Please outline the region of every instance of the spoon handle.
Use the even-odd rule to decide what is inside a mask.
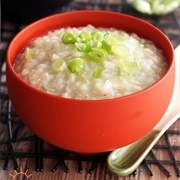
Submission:
[[[162,130],[161,131],[153,130],[150,132],[145,136],[139,140],[134,143],[120,149],[114,150],[112,154],[109,155],[108,160],[108,166],[110,170],[114,173],[119,176],[126,176],[132,173],[141,163],[148,154],[153,147],[164,133],[179,117],[179,115],[176,115],[170,123]]]

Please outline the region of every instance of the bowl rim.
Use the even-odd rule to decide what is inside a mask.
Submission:
[[[22,84],[33,91],[37,93],[42,95],[52,97],[50,98],[60,99],[65,101],[69,101],[80,102],[78,101],[85,102],[89,102],[94,103],[101,102],[116,101],[120,99],[124,99],[133,97],[134,96],[145,93],[153,88],[165,80],[165,79],[170,73],[175,65],[174,56],[174,50],[173,46],[167,36],[159,29],[153,25],[146,21],[141,19],[134,16],[119,12],[115,12],[106,10],[74,10],[72,11],[59,13],[42,18],[31,23],[18,32],[12,39],[8,46],[6,54],[6,70],[8,66],[10,71],[17,80]],[[102,13],[111,14],[131,19],[135,21],[139,21],[139,22],[147,25],[151,28],[155,29],[168,43],[169,47],[169,51],[171,49],[172,59],[167,70],[163,76],[157,81],[155,82],[151,85],[137,92],[127,95],[119,97],[104,99],[99,99],[95,100],[89,99],[79,99],[67,98],[48,93],[38,89],[32,86],[26,82],[21,78],[18,75],[15,71],[12,64],[10,59],[11,49],[13,48],[13,44],[14,44],[21,34],[25,33],[28,29],[32,28],[40,23],[43,23],[50,19],[52,19],[59,16],[63,16],[76,14],[79,13],[79,14],[86,13],[97,13],[104,14]],[[50,30],[48,31],[52,30],[54,29],[48,29]],[[32,40],[32,38],[28,41]],[[44,33],[46,33],[45,30]]]

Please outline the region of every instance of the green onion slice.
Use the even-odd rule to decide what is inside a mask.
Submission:
[[[128,47],[122,44],[115,44],[117,45],[113,45],[112,48],[112,53],[122,58],[128,58],[126,57],[130,56],[130,50],[127,48]]]
[[[138,66],[137,62],[133,62],[135,61],[131,62],[120,62],[118,65],[119,74],[122,76],[135,76],[135,69],[139,68],[138,67]]]
[[[84,31],[80,33],[79,36],[80,38],[84,40],[88,40],[88,41],[92,39],[92,34],[86,31]]]
[[[77,58],[73,59],[70,63],[69,62],[68,69],[73,73],[79,74],[83,71],[85,62],[84,61],[82,58]]]
[[[92,44],[92,47],[95,48],[102,48],[102,42],[98,41],[94,41]]]
[[[75,45],[79,51],[84,52],[89,52],[91,49],[90,42],[85,40],[81,40],[77,42],[75,42]]]
[[[103,62],[108,58],[108,52],[106,50],[99,48],[92,48],[92,50],[84,55],[87,59],[98,63]]]
[[[100,78],[102,73],[105,69],[105,67],[96,67],[95,72],[94,70],[93,77],[96,78]]]
[[[66,44],[72,44],[76,42],[77,40],[77,35],[75,33],[68,31],[64,33],[62,37],[62,42]]]
[[[52,67],[53,71],[58,72],[65,70],[66,66],[66,65],[65,61],[61,59],[58,59],[54,61],[53,62],[51,65],[51,69]]]
[[[101,31],[95,30],[91,33],[92,35],[92,39],[96,41],[102,41],[104,36],[104,35]]]
[[[103,42],[102,40],[102,45],[104,49],[110,53],[111,51],[112,53],[112,46],[117,44],[118,41],[116,41],[118,40],[108,35],[106,37],[105,35]]]
[[[37,49],[35,48],[26,48],[25,58],[28,60],[31,60],[34,56],[36,52]]]

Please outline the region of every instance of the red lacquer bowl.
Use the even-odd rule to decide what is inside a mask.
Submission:
[[[168,39],[160,30],[148,23],[134,17],[123,14],[113,12],[94,10],[84,10],[82,11],[75,11],[54,15],[40,20],[26,27],[14,37],[9,46],[7,53],[7,85],[10,98],[16,112],[25,125],[32,130],[35,134],[49,143],[58,147],[77,152],[84,153],[96,153],[110,151],[116,148],[120,148],[137,140],[150,131],[159,121],[165,112],[171,99],[174,83],[175,68],[173,47]],[[79,100],[63,98],[45,93],[32,87],[19,78],[13,69],[13,65],[17,55],[32,39],[41,35],[50,30],[68,26],[77,27],[86,25],[91,24],[95,26],[108,27],[113,27],[124,30],[129,33],[133,32],[144,38],[152,40],[158,47],[162,49],[169,63],[169,68],[165,75],[157,82],[144,90],[134,94],[118,98],[103,100]]]

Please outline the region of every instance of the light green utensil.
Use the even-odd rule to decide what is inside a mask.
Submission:
[[[180,45],[176,48],[175,53],[175,65],[176,69],[175,80],[175,85],[173,94],[172,99],[168,108],[166,112],[162,118],[159,122],[154,128],[154,129],[145,136],[139,140],[129,145],[119,149],[112,151],[108,157],[107,162],[109,169],[115,174],[119,176],[126,176],[132,173],[141,163],[156,143],[169,127],[179,118],[180,118]]]

